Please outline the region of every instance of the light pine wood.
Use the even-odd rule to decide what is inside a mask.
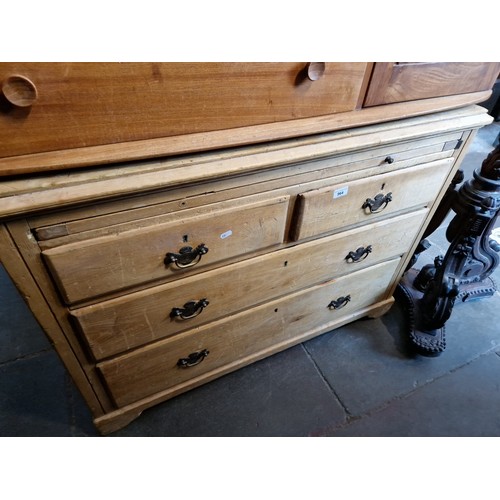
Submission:
[[[464,131],[462,135],[462,142],[460,147],[454,150],[453,156],[454,164],[435,199],[429,207],[429,213],[427,217],[427,222],[423,225],[414,241],[410,244],[408,255],[413,255],[422,239],[428,224],[431,220],[437,210],[442,199],[450,186],[457,171],[460,167],[463,160],[477,133],[478,129],[471,129],[473,130]],[[397,276],[401,276],[406,269],[408,264],[403,259],[400,267],[397,272]],[[393,294],[397,286],[399,280],[397,280],[390,286],[390,293]]]
[[[30,218],[30,224],[43,250],[71,242],[85,240],[89,238],[108,234],[129,223],[140,225],[144,218],[161,216],[166,221],[171,217],[182,215],[188,217],[197,208],[208,204],[224,202],[260,192],[260,196],[252,195],[252,198],[265,197],[271,190],[274,194],[295,196],[306,189],[317,189],[327,185],[345,180],[353,180],[379,174],[382,167],[384,172],[388,172],[450,157],[454,154],[452,150],[443,151],[443,142],[414,150],[407,144],[375,149],[371,155],[362,154],[344,155],[340,158],[332,157],[312,163],[301,164],[272,171],[246,177],[244,185],[240,177],[237,182],[233,179],[164,192],[161,196],[154,194],[130,200],[129,209],[123,200],[76,210]],[[395,159],[394,163],[388,164],[383,161],[389,155]]]
[[[363,270],[266,304],[238,314],[159,342],[97,365],[103,375],[117,406],[123,406],[155,393],[185,382],[191,378],[200,377],[227,364],[278,343],[289,340],[316,326],[330,322],[336,317],[342,317],[359,308],[363,308],[386,298],[386,290],[393,277],[399,260],[393,260]],[[199,365],[184,369],[177,366],[178,360],[205,348],[211,353]],[[351,301],[344,307],[338,310],[329,310],[328,305],[332,300],[351,294]],[[372,283],[369,288],[365,283]]]
[[[30,218],[30,225],[33,229],[41,248],[46,249],[68,243],[105,235],[117,230],[120,225],[135,221],[137,225],[144,224],[145,218],[161,216],[161,221],[165,222],[179,216],[181,210],[183,218],[191,218],[198,208],[215,202],[220,203],[251,195],[253,200],[257,200],[259,191],[264,196],[271,191],[276,195],[295,195],[307,189],[315,189],[332,183],[332,179],[336,177],[340,181],[368,177],[381,171],[387,172],[447,158],[453,156],[453,149],[444,146],[452,143],[456,146],[463,133],[459,132],[423,140],[411,141],[356,153],[330,157],[247,176],[244,183],[242,178],[222,180],[218,182],[169,191],[110,203]],[[390,164],[384,161],[389,156],[395,161]]]
[[[142,411],[150,407],[168,400],[187,391],[209,382],[231,372],[284,350],[305,341],[359,319],[375,314],[382,310],[387,310],[394,302],[394,298],[390,297],[373,305],[353,311],[349,314],[337,317],[325,324],[317,324],[311,329],[302,332],[296,336],[282,341],[243,357],[234,360],[230,363],[201,376],[191,378],[186,382],[159,392],[124,406],[95,419],[94,423],[101,433],[108,434],[120,429],[123,425],[127,425],[133,418],[137,418]]]
[[[161,204],[150,207],[158,213],[167,213],[171,210],[176,210],[184,205],[191,208],[157,218],[148,224],[153,225],[174,220],[187,219],[201,213],[193,207],[205,204],[204,211],[208,207],[207,203],[214,200],[215,194],[230,199],[220,205],[226,208],[239,206],[238,196],[265,189],[272,190],[274,194],[295,194],[308,188],[313,189],[326,185],[331,185],[332,181],[327,179],[307,183],[307,174],[302,175],[304,164],[285,168],[286,174],[279,170],[269,178],[266,171],[254,178],[260,182],[251,181],[254,177],[240,178],[202,186],[202,190],[210,192],[196,199],[191,191],[189,197],[174,202],[170,205]],[[328,158],[327,163],[331,164],[335,171],[344,172],[352,171],[336,179],[350,180],[375,175],[380,171],[380,164],[384,164],[383,170],[395,170],[438,157],[434,155],[428,155],[427,143],[431,145],[433,151],[438,151],[443,148],[444,140],[453,137],[458,140],[462,135],[454,133],[422,140],[398,143],[364,152]],[[96,216],[95,205],[83,212],[89,219],[79,220],[77,224],[85,224],[82,229],[105,225],[103,229],[85,231],[80,234],[40,242],[41,249],[46,249],[81,241],[85,242],[90,239],[105,235],[115,234],[133,228],[142,228],[149,223],[143,220],[134,221],[133,225],[113,226],[116,219],[121,222],[123,217],[130,217],[129,212],[143,214],[146,208],[116,213],[116,209],[125,208],[124,201],[120,204],[112,204],[109,217],[105,217],[103,222]],[[126,200],[139,206],[161,201],[155,194],[151,200],[145,198]],[[78,217],[83,211],[79,209],[75,211],[59,213],[58,217],[66,217],[70,220]],[[35,219],[31,227],[36,227],[36,221],[47,222],[53,219],[53,215]],[[388,153],[395,157],[395,162],[391,164],[383,163]],[[270,196],[265,193],[250,197],[255,201],[265,199]],[[189,275],[197,271],[196,266],[191,271],[186,270],[181,274]],[[214,268],[213,264],[205,264],[204,269]],[[170,277],[164,277],[162,281],[168,281]],[[372,168],[365,168],[369,165],[377,165]],[[445,156],[451,156],[449,150]],[[325,166],[322,160],[319,165]],[[297,175],[290,175],[295,171]],[[277,189],[280,186],[288,186]]]
[[[331,231],[341,227],[361,222],[367,223],[380,217],[384,217],[402,210],[426,205],[434,200],[453,165],[451,158],[403,170],[346,183],[338,184],[318,190],[303,193],[298,197],[297,206],[297,222],[295,226],[295,239],[299,240]],[[378,194],[386,196],[390,194],[392,199],[380,212],[372,213],[363,206],[367,199],[374,199]]]
[[[422,210],[399,217],[282,250],[200,274],[192,277],[72,311],[72,315],[77,323],[96,359],[101,359],[212,321],[219,318],[307,287],[329,278],[354,272],[384,260],[401,256],[405,253],[408,242],[413,240],[423,221],[427,211]],[[171,318],[169,314],[173,308],[182,306],[190,300],[198,301],[204,298],[208,300],[208,306],[196,317],[186,320]],[[371,245],[372,251],[366,259],[356,263],[346,260],[347,253]]]
[[[198,217],[173,223],[153,224],[149,222],[148,226],[76,244],[69,244],[46,251],[43,255],[66,301],[70,303],[122,289],[141,283],[145,283],[164,278],[173,274],[182,275],[184,269],[179,269],[175,264],[166,265],[164,261],[167,253],[179,253],[180,249],[189,245],[194,248],[203,243],[209,249],[196,265],[196,270],[202,269],[207,264],[219,262],[234,256],[277,245],[283,242],[288,198],[280,197],[263,202],[245,206],[245,200],[241,200],[241,207],[208,214],[201,213]]]
[[[365,101],[365,106],[373,106],[435,97],[474,92],[485,91],[492,88],[500,72],[500,63],[470,62],[450,62],[416,63],[407,62],[397,63],[375,63],[369,89]]]
[[[0,216],[11,244],[2,245],[2,254],[15,277],[17,265],[29,275],[22,292],[35,297],[30,287],[39,287],[33,305],[38,314],[47,314],[60,331],[56,347],[91,406],[96,426],[104,433],[117,429],[151,406],[254,361],[366,315],[382,315],[393,302],[391,295],[426,225],[477,128],[492,121],[480,107],[467,107],[440,113],[284,141],[173,158],[27,178],[10,179],[0,183]],[[419,188],[395,210],[370,219],[343,218],[348,208],[324,231],[313,226],[313,233],[296,243],[287,236],[294,232],[303,206],[296,203],[298,194],[303,198],[347,183],[356,186],[417,172],[427,173],[409,180]],[[156,277],[154,269],[139,269],[145,257],[156,249],[149,237],[162,242],[163,232],[180,244],[192,243],[190,230],[211,232],[218,218],[225,223],[248,222],[248,239],[233,252],[186,272]],[[210,301],[201,315],[182,322],[165,324],[172,308],[202,297]],[[211,352],[199,365],[184,370],[176,366],[177,360],[205,347]],[[345,262],[346,252],[371,244],[372,252],[359,264]],[[342,310],[329,310],[321,301],[337,299],[341,294],[353,297]],[[71,284],[75,302],[68,309],[61,299],[62,279]],[[415,204],[415,197],[427,191],[427,181],[438,186],[427,201]],[[275,227],[269,246],[258,241],[269,223]],[[47,265],[51,258],[57,266],[51,279]],[[163,258],[168,249],[163,249],[157,263],[164,268]],[[318,118],[316,133],[325,124]],[[309,231],[303,219],[299,230]],[[220,240],[230,243],[234,233]],[[101,291],[87,291],[97,283]]]
[[[311,137],[299,144],[292,141],[267,151],[263,149],[253,154],[234,157],[229,161],[215,153],[210,154],[199,163],[192,158],[149,162],[144,164],[104,170],[100,169],[71,175],[63,174],[34,179],[5,181],[0,184],[0,218],[50,208],[116,197],[132,192],[137,193],[160,189],[184,186],[232,176],[248,174],[298,162],[320,160],[326,157],[350,153],[400,141],[412,140],[454,131],[471,129],[491,123],[492,119],[479,107],[473,107],[386,124],[349,131]]]
[[[239,198],[259,192],[273,191],[277,193],[280,188],[287,189],[283,193],[293,194],[295,185],[321,181],[335,176],[348,175],[353,179],[357,176],[367,177],[377,174],[382,166],[385,172],[450,157],[462,136],[462,131],[378,147],[296,164],[248,175],[244,178],[230,178],[200,185],[188,186],[183,188],[155,193],[131,199],[114,201],[77,209],[31,217],[29,222],[43,248],[57,246],[57,242],[44,244],[45,241],[99,229],[110,231],[115,225],[141,219],[181,211],[188,216],[189,210],[212,203]],[[394,164],[389,164],[384,161],[390,155],[394,160]]]
[[[58,150],[42,153],[34,153],[0,158],[0,176],[5,176],[88,167],[92,168],[98,165],[106,165],[110,168],[114,168],[115,164],[125,161],[148,159],[252,144],[341,130],[418,116],[439,111],[451,110],[486,101],[491,96],[491,90],[479,92],[391,104],[380,107],[364,108],[360,110],[329,115],[231,129],[230,133],[224,130],[142,140]]]

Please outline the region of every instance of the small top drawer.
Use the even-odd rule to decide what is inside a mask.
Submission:
[[[331,186],[303,193],[298,196],[296,224],[292,229],[292,238],[297,240],[333,231],[343,227],[372,222],[382,216],[415,207],[425,206],[437,196],[453,164],[453,157],[414,167]]]
[[[168,279],[194,268],[198,269],[217,262],[278,244],[283,242],[289,199],[286,195],[262,201],[246,204],[243,198],[239,207],[216,210],[206,215],[193,216],[173,222],[158,223],[156,219],[148,220],[145,226],[76,242],[65,244],[41,252],[65,301],[69,304],[156,280]]]
[[[307,76],[306,63],[295,62],[281,63],[16,63],[0,63],[0,158],[42,152],[213,131],[310,117],[354,110],[360,97],[367,63],[327,63]]]

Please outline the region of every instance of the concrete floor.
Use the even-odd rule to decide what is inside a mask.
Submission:
[[[498,291],[494,297],[458,305],[447,324],[447,348],[439,358],[429,358],[409,355],[404,347],[404,317],[398,305],[378,320],[361,320],[302,344],[205,385],[144,412],[141,417],[112,436],[500,436],[500,295]],[[36,322],[0,266],[0,436],[97,436],[86,406]],[[500,124],[494,123],[480,131],[463,164],[467,179],[491,150],[500,130]],[[434,246],[417,262],[418,269],[447,247],[443,226],[429,238]],[[500,283],[500,268],[492,275]]]

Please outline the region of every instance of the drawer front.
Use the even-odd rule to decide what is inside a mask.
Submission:
[[[292,229],[292,238],[297,240],[336,230],[340,228],[357,224],[365,224],[387,215],[419,206],[425,206],[434,200],[451,170],[453,158],[427,164],[328,187],[303,193],[298,196],[296,225]]]
[[[102,359],[159,339],[193,328],[252,306],[296,291],[342,274],[351,273],[384,260],[403,255],[421,227],[428,210],[419,211],[283,250],[237,263],[171,283],[72,311],[73,316],[96,359]]]
[[[307,154],[311,155],[311,148],[317,152],[321,147],[319,143],[303,144],[308,150],[303,154],[298,154],[299,145],[289,143],[287,148],[282,142],[279,150],[276,143],[269,143],[264,146],[243,147],[217,155],[217,169],[221,169],[221,162],[227,165],[235,162],[239,165],[252,163],[252,158],[260,165],[272,167],[247,176],[243,187],[241,177],[235,177],[215,181],[197,186],[180,187],[168,193],[162,192],[139,196],[126,200],[128,209],[124,210],[122,199],[92,206],[91,218],[87,209],[66,210],[62,213],[37,216],[29,219],[36,237],[44,249],[52,246],[51,240],[92,231],[104,231],[111,233],[115,225],[128,223],[149,217],[157,217],[170,212],[180,204],[184,209],[197,209],[201,206],[266,191],[281,189],[285,195],[303,192],[311,182],[317,183],[310,190],[322,187],[318,182],[332,184],[327,178],[342,175],[365,177],[374,172],[380,174],[452,157],[465,133],[461,131],[443,134],[340,154],[328,154],[320,159],[303,159]],[[208,158],[200,154],[195,160],[200,167],[206,169]],[[170,171],[178,167],[174,160],[164,160],[164,168]],[[38,186],[34,183],[27,187],[35,190]],[[239,168],[234,166],[230,168],[234,173]],[[285,166],[275,167],[283,162]],[[308,139],[301,139],[305,143]]]
[[[312,82],[304,71],[305,63],[283,63],[0,63],[0,70],[0,105],[0,158],[40,152],[148,139],[262,124],[354,110],[359,98],[367,63],[326,63],[323,76]]]
[[[451,95],[483,91],[491,89],[500,71],[500,63],[474,62],[401,62],[397,63],[375,63],[374,69],[369,88],[365,99],[364,106],[373,106],[391,103]]]
[[[87,241],[72,243],[41,252],[65,301],[69,304],[133,286],[180,275],[192,269],[201,269],[205,266],[239,255],[280,244],[283,241],[289,197],[280,197],[230,210],[226,210],[179,221],[154,225],[92,239]]]
[[[132,403],[140,399],[196,379],[198,384],[203,378],[208,378],[232,363],[236,363],[278,344],[289,342],[308,331],[331,324],[332,328],[354,312],[386,298],[388,285],[393,281],[395,271],[399,263],[399,259],[373,266],[344,277],[334,280],[210,324],[158,342],[111,360],[102,362],[97,365],[105,380],[112,396],[119,407]],[[350,296],[350,301],[342,300]]]

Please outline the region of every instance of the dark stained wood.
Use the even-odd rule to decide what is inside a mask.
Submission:
[[[500,71],[500,63],[472,62],[396,63],[376,63],[364,105],[371,106],[421,99],[489,90],[491,89]]]

